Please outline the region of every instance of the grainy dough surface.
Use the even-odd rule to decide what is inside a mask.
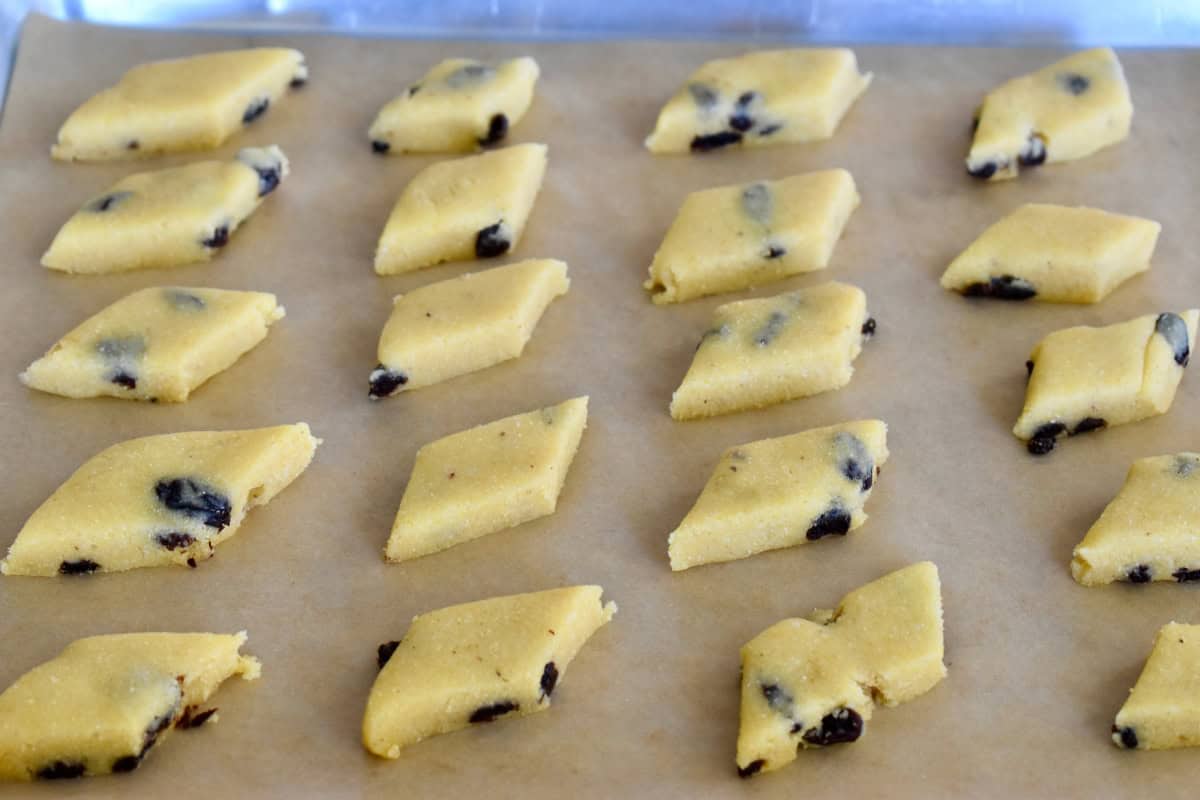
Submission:
[[[163,748],[134,775],[71,785],[4,787],[3,797],[217,798],[291,788],[293,797],[383,797],[527,791],[527,797],[842,798],[849,796],[1095,797],[1107,794],[1191,795],[1197,752],[1126,753],[1112,746],[1108,728],[1144,663],[1155,631],[1168,621],[1199,622],[1197,585],[1078,587],[1067,569],[1072,549],[1119,488],[1132,461],[1200,442],[1200,380],[1183,379],[1171,414],[1078,439],[1036,462],[1009,431],[1024,397],[1024,360],[1039,338],[1061,327],[1115,323],[1160,308],[1191,307],[1199,294],[1196,165],[1198,52],[1121,52],[1139,115],[1130,140],[1090,157],[987,186],[963,174],[972,111],[988,89],[1062,51],[855,48],[875,82],[826,143],[657,159],[641,145],[661,105],[703,60],[747,51],[754,43],[453,44],[365,39],[180,36],[28,22],[0,132],[0,169],[10,190],[0,195],[0,241],[7,243],[0,451],[11,472],[0,488],[0,545],[7,546],[26,517],[86,458],[118,440],[170,431],[247,428],[305,419],[325,441],[309,470],[200,570],[139,570],[76,582],[0,578],[0,641],[0,684],[6,685],[80,636],[128,630],[247,630],[265,675],[253,685],[233,682],[218,695],[230,713],[210,731]],[[532,54],[543,68],[537,98],[509,141],[548,143],[553,161],[518,252],[494,263],[549,256],[571,264],[572,288],[547,314],[520,359],[377,404],[366,400],[363,380],[394,295],[480,267],[455,263],[385,280],[372,273],[373,248],[399,190],[430,157],[373,157],[362,134],[395,87],[364,76],[419,74],[450,51],[490,59]],[[211,264],[96,278],[51,275],[37,261],[62,219],[129,171],[129,164],[52,164],[46,151],[67,112],[134,62],[254,43],[299,47],[307,56],[310,84],[207,158],[232,157],[239,147],[277,143],[293,163],[288,184]],[[787,769],[743,784],[734,774],[740,647],[773,622],[826,606],[867,581],[924,558],[937,562],[943,583],[948,677],[933,692],[874,718],[870,734],[851,746],[807,754]],[[438,737],[385,762],[362,749],[359,732],[379,643],[393,639],[417,613],[486,597],[598,582],[622,612],[572,665],[549,713]],[[873,493],[863,534],[672,575],[662,545],[728,446],[864,417],[888,421],[890,459]],[[15,377],[57,335],[122,295],[162,283],[275,292],[289,309],[286,324],[182,406],[70,400],[28,391]],[[581,394],[590,394],[589,426],[554,515],[433,558],[389,565],[379,557],[419,446],[456,431]],[[839,166],[853,172],[863,199],[829,269],[748,292],[656,308],[641,287],[647,265],[687,191]],[[853,383],[838,392],[706,421],[673,423],[665,408],[715,307],[733,298],[767,296],[832,279],[862,286],[880,323]],[[1154,268],[1097,306],[968,302],[937,285],[946,264],[986,226],[1025,202],[1082,203],[1163,223]]]

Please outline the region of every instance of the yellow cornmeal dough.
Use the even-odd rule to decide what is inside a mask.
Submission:
[[[369,376],[369,396],[374,400],[476,371],[519,357],[549,303],[569,290],[566,263],[555,260],[528,260],[431,284],[395,298],[393,309],[380,337],[377,354],[379,363]]]
[[[447,59],[434,66],[422,79],[383,107],[370,127],[368,134],[374,151],[380,153],[469,151],[502,142],[511,127],[519,122],[530,106],[539,72],[537,62],[527,56],[491,64],[461,58]]]
[[[308,78],[302,52],[281,48],[259,48],[213,53],[143,64],[126,72],[114,87],[99,92],[74,111],[62,126],[51,152],[55,160],[106,160],[140,158],[162,154],[216,148],[236,132],[258,119],[289,90],[302,85]]]
[[[192,566],[213,555],[214,547],[235,534],[249,509],[267,503],[307,468],[320,441],[312,436],[307,423],[249,430],[175,433],[134,439],[111,446],[86,462],[34,512],[19,533],[0,569],[4,575],[73,575],[167,565]]]
[[[552,514],[587,422],[587,396],[572,399],[555,406],[516,415],[438,439],[419,450],[384,553],[387,561],[402,561],[434,553],[470,540]]]
[[[780,768],[795,759],[798,749],[855,741],[861,736],[876,702],[892,707],[926,693],[945,676],[940,583],[936,565],[923,561],[875,580],[846,595],[835,611],[817,610],[807,619],[783,619],[742,647],[741,709],[736,761],[741,777]]]
[[[1084,207],[1069,207],[1045,204],[1026,204],[991,226],[951,263],[941,279],[942,287],[968,295],[1011,300],[1034,299],[1047,302],[1098,303],[1125,280],[1148,269],[1161,227],[1157,222]]]
[[[1032,73],[1009,81],[989,93],[978,113],[975,133],[966,163],[969,174],[982,179],[1000,180],[1016,177],[1021,166],[1028,167],[1083,158],[1126,138],[1130,129],[1133,110],[1125,77],[1115,53],[1110,48],[1098,48],[1077,53]]]
[[[105,396],[155,401],[185,402],[192,390],[228,367],[266,337],[269,326],[286,314],[273,294],[200,288],[165,287],[143,289],[115,302],[71,331],[19,376],[30,388],[74,398]]]
[[[288,175],[288,160],[278,147],[242,149],[234,160],[205,162],[131,175],[84,205],[62,226],[41,261],[46,268],[79,274],[111,273],[133,269],[176,266],[211,260],[215,252],[227,244],[233,232]]]
[[[1200,746],[1200,626],[1172,622],[1163,626],[1156,636],[1152,651],[1128,698],[1117,714],[1112,729],[1112,741],[1120,748],[1150,750]]]
[[[711,329],[703,335],[685,378],[672,397],[669,411],[676,421],[762,407],[839,388],[847,384],[853,373],[852,361],[860,354],[863,339],[872,335],[876,324],[867,314],[865,294],[855,286],[831,282],[769,298],[740,301],[717,307]]]
[[[162,741],[176,727],[193,728],[212,718],[213,710],[200,709],[226,679],[236,676],[255,681],[262,671],[258,659],[238,653],[247,638],[243,632],[231,635],[200,633],[141,633],[104,635],[75,640],[56,657],[24,674],[0,696],[0,780],[17,781],[60,779],[134,771],[153,746]]]
[[[1137,421],[1164,413],[1169,410],[1195,340],[1200,311],[1194,309],[1177,313],[1150,314],[1126,322],[1098,328],[1082,326],[1057,331],[1044,338],[1034,350],[1027,365],[1030,372],[1024,407],[1012,432],[1027,443],[1031,453],[1041,456],[1054,448],[1056,438]]]
[[[796,274],[827,268],[835,245],[849,218],[861,202],[852,177],[846,170],[837,169],[799,175],[779,180],[716,188],[689,194],[654,257],[645,286],[656,303],[678,302],[712,294],[749,288]]]
[[[380,276],[408,272],[448,261],[496,257],[516,248],[541,185],[547,162],[547,147],[541,144],[523,144],[462,158],[438,162],[420,171],[403,190],[387,221],[376,249],[375,270]]]
[[[395,759],[405,747],[429,737],[502,718],[523,716],[549,708],[551,694],[582,645],[617,612],[614,602],[603,603],[601,586],[573,586],[559,589],[501,597],[444,608],[415,617],[401,642],[389,642],[379,647],[380,673],[371,690],[363,721],[362,737],[365,748],[378,756]]]
[[[1122,580],[1138,583],[1173,580],[1179,582],[1200,580],[1200,454],[1185,452],[1139,459],[1130,469],[1123,487],[1075,549],[1071,567],[1072,574],[1081,585],[1092,586]]]
[[[645,141],[647,149],[656,154],[708,151],[733,145],[751,147],[829,139],[848,109],[870,84],[871,74],[860,74],[852,50],[819,48],[750,52],[739,57],[710,61],[698,69],[660,111],[654,132]]]
[[[868,518],[863,509],[880,468],[888,459],[885,422],[866,419],[737,446],[725,452],[693,508],[669,538],[668,551],[672,569],[678,571],[703,564],[744,558],[761,552],[818,540],[827,535],[843,535],[860,526]]]

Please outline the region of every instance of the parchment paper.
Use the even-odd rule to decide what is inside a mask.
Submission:
[[[745,50],[732,43],[448,43],[310,37],[257,39],[99,29],[32,18],[26,26],[0,136],[0,239],[4,247],[0,400],[0,547],[7,547],[28,515],[87,457],[122,439],[169,431],[240,428],[306,420],[325,441],[312,467],[197,570],[153,569],[76,579],[0,579],[0,686],[90,633],[151,630],[250,631],[248,650],[265,662],[261,682],[227,684],[217,695],[221,724],[175,735],[133,775],[0,789],[2,796],[218,797],[700,797],[1110,796],[1117,793],[1192,794],[1200,752],[1126,753],[1111,746],[1107,729],[1165,621],[1200,622],[1195,585],[1077,587],[1066,570],[1071,550],[1140,456],[1200,448],[1200,375],[1186,375],[1169,415],[1066,442],[1047,459],[1032,459],[1008,431],[1022,403],[1025,356],[1044,333],[1074,324],[1100,324],[1200,303],[1195,159],[1197,52],[1122,52],[1137,111],[1131,139],[1082,162],[1033,170],[1016,182],[980,186],[962,170],[972,111],[991,85],[1062,55],[1051,51],[859,48],[860,63],[877,77],[829,143],[687,157],[652,157],[640,146],[661,104],[700,61]],[[520,360],[371,405],[365,383],[392,295],[482,266],[460,263],[384,280],[371,272],[373,245],[399,190],[432,157],[374,157],[364,133],[376,110],[435,61],[454,54],[491,58],[529,53],[543,66],[534,106],[511,140],[549,143],[550,171],[522,242],[511,258],[558,257],[570,263],[572,291],[550,307]],[[211,264],[87,279],[45,271],[37,261],[60,224],[86,199],[127,173],[207,156],[107,165],[55,164],[47,154],[57,128],[76,105],[143,60],[266,43],[301,47],[312,71],[310,83],[210,157],[229,157],[242,145],[278,143],[291,157],[294,172]],[[756,290],[756,297],[836,278],[863,286],[880,327],[848,388],[824,396],[702,422],[673,423],[666,406],[720,297],[659,309],[640,287],[650,258],[687,191],[835,166],[850,168],[864,195],[828,270]],[[922,699],[877,713],[859,743],[801,755],[788,769],[742,783],[734,776],[739,646],[779,619],[834,604],[848,590],[920,558],[937,562],[944,585],[949,677]],[[402,635],[412,615],[448,604],[581,582],[600,582],[621,611],[578,655],[547,713],[436,738],[408,749],[394,763],[369,756],[358,741],[378,643]],[[869,504],[870,522],[851,536],[673,575],[666,565],[665,537],[691,505],[724,447],[871,415],[889,422],[891,456]],[[181,405],[62,399],[26,390],[15,375],[77,322],[136,288],[168,284],[274,290],[289,310],[265,342]],[[386,566],[380,554],[418,446],[452,431],[588,393],[592,418],[554,516],[416,561]],[[1090,205],[1152,217],[1165,225],[1152,268],[1096,307],[970,302],[938,288],[939,272],[986,225],[1026,200]]]

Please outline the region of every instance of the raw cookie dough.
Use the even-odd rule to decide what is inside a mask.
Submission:
[[[1200,580],[1200,463],[1200,454],[1184,452],[1140,459],[1130,469],[1123,487],[1075,549],[1070,570],[1081,585],[1094,586],[1121,580],[1142,584],[1154,580],[1183,582]]]
[[[448,261],[489,258],[503,255],[516,247],[542,183],[547,163],[547,147],[542,144],[521,144],[476,155],[434,163],[419,172],[403,190],[387,221],[376,249],[375,270],[380,276],[408,272]]]
[[[689,370],[671,400],[670,414],[677,421],[762,407],[835,389],[847,385],[853,373],[852,361],[860,354],[863,341],[875,332],[875,321],[867,314],[865,294],[857,287],[835,282],[830,282],[769,298],[739,301],[717,307],[712,326],[701,338]]]
[[[539,72],[537,62],[527,56],[491,64],[461,58],[447,59],[434,66],[422,79],[383,107],[370,127],[368,134],[373,151],[379,153],[470,151],[504,141],[511,126],[520,121],[530,106]]]
[[[519,356],[550,301],[568,291],[567,264],[556,260],[528,260],[431,284],[395,298],[393,309],[380,337],[377,354],[379,363],[369,376],[369,398],[380,399],[401,391],[422,387],[485,368]]]
[[[0,695],[0,780],[23,781],[73,778],[136,770],[149,751],[175,728],[195,728],[212,718],[215,709],[200,710],[226,679],[239,675],[245,680],[257,680],[262,668],[257,659],[238,653],[247,638],[244,632],[232,635],[200,633],[138,633],[97,636],[76,640],[54,658],[25,674]]]
[[[586,426],[588,398],[584,395],[553,406],[513,416],[453,434],[426,445],[419,450],[385,550],[386,560],[395,562],[420,557],[554,513],[567,472]]]
[[[715,188],[689,194],[654,257],[645,286],[656,303],[678,302],[716,293],[734,291],[779,280],[787,276],[826,268],[835,246],[849,218],[861,202],[852,177],[846,170],[838,169],[798,175],[778,180]]]
[[[892,707],[926,693],[945,676],[941,594],[937,567],[930,562],[920,562],[875,580],[846,595],[837,610],[816,610],[808,619],[788,618],[765,630],[742,648],[741,711],[736,760],[740,777],[780,768],[795,759],[798,749],[856,741],[861,736],[876,702]]]
[[[99,92],[74,111],[61,128],[50,154],[59,160],[106,160],[140,158],[175,152],[209,149],[219,146],[234,133],[258,119],[291,88],[302,86],[308,78],[302,52],[281,48],[258,48],[220,52],[142,64],[126,72],[114,87]]]
[[[660,111],[654,132],[646,139],[645,146],[655,154],[707,151],[733,145],[750,147],[826,139],[832,136],[845,113],[871,82],[871,73],[859,74],[855,55],[851,50],[813,48],[750,52],[739,57],[710,61],[698,69]]]
[[[1130,695],[1117,714],[1111,731],[1113,743],[1122,748],[1150,750],[1200,746],[1200,626],[1172,622],[1163,626],[1156,635],[1152,651]]]
[[[320,441],[312,436],[307,423],[250,430],[186,432],[138,438],[111,446],[86,462],[34,512],[19,533],[0,569],[5,575],[76,575],[174,564],[192,566],[213,556],[215,546],[236,534],[249,508],[266,504],[306,469]]]
[[[143,289],[116,302],[73,329],[19,376],[30,388],[74,398],[105,396],[154,401],[183,402],[196,387],[225,369],[266,337],[270,325],[285,315],[273,294],[200,288],[165,287]]]
[[[1002,180],[1017,177],[1019,166],[1030,167],[1082,158],[1127,138],[1133,111],[1127,83],[1116,54],[1110,48],[1098,48],[1077,53],[1037,71],[1009,81],[989,93],[977,114],[974,136],[966,163],[969,174],[980,179]]]
[[[866,419],[736,446],[725,452],[692,509],[669,538],[668,551],[672,570],[678,571],[703,564],[744,558],[765,551],[815,541],[829,535],[843,535],[860,526],[868,518],[863,510],[877,475],[888,456],[885,422]]]
[[[535,713],[549,707],[551,694],[582,645],[617,612],[614,602],[603,603],[601,586],[572,587],[495,598],[444,608],[415,617],[402,641],[386,643],[379,648],[380,673],[371,690],[364,717],[362,734],[364,746],[373,754],[392,759],[398,758],[401,749],[431,736],[447,733],[476,724]]]
[[[263,197],[275,190],[288,174],[288,161],[278,146],[242,149],[234,160],[210,161],[131,175],[87,203],[65,223],[42,258],[44,267],[76,274],[110,273],[141,268],[168,267],[207,261],[226,244],[237,227],[257,209]]]
[[[1024,407],[1012,432],[1027,443],[1030,454],[1042,455],[1052,450],[1059,435],[1072,435],[1141,420],[1169,410],[1195,340],[1200,311],[1194,309],[1177,313],[1150,314],[1126,322],[1097,328],[1082,326],[1057,331],[1044,338],[1034,350],[1027,365],[1030,372]]]
[[[1161,227],[1157,222],[1084,207],[1069,207],[1045,204],[1026,204],[991,226],[952,262],[940,280],[943,287],[966,295],[1011,300],[1034,299],[1047,302],[1094,303],[1103,300],[1112,290],[1131,277],[1148,269]]]

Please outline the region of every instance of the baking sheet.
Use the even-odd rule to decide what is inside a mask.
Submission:
[[[86,634],[146,630],[249,630],[248,650],[265,662],[261,682],[226,684],[217,697],[221,724],[175,735],[133,775],[0,789],[0,796],[452,796],[607,797],[1100,796],[1124,791],[1169,796],[1190,792],[1197,752],[1123,753],[1109,743],[1108,728],[1163,622],[1200,622],[1197,586],[1077,587],[1066,570],[1071,550],[1140,456],[1200,448],[1200,376],[1186,375],[1169,415],[1067,442],[1046,459],[1034,460],[1008,432],[1021,404],[1026,354],[1044,333],[1073,324],[1103,324],[1200,301],[1192,144],[1200,134],[1195,104],[1197,52],[1122,52],[1137,111],[1131,140],[1080,163],[1035,169],[1016,182],[980,186],[962,173],[973,107],[994,83],[1061,55],[1050,51],[858,48],[875,81],[828,143],[676,158],[652,157],[640,146],[660,105],[701,60],[742,51],[732,43],[539,44],[182,35],[87,27],[33,18],[26,25],[0,137],[0,238],[5,248],[0,396],[0,547],[6,547],[30,513],[84,460],[112,442],[153,433],[308,421],[325,442],[311,468],[197,570],[157,569],[73,579],[0,579],[0,686]],[[370,270],[374,243],[398,191],[432,157],[373,157],[364,134],[377,109],[440,57],[534,54],[544,70],[534,106],[511,140],[548,142],[551,168],[515,259],[549,255],[570,263],[572,291],[550,306],[521,360],[372,405],[365,382],[392,295],[475,268],[461,263],[382,280]],[[293,160],[291,176],[210,264],[87,279],[44,271],[37,261],[59,225],[81,202],[132,170],[186,162],[202,155],[105,166],[52,163],[47,152],[59,124],[78,103],[142,60],[265,43],[296,46],[306,52],[311,82],[213,157],[253,144],[279,143]],[[665,407],[719,298],[655,308],[640,287],[649,259],[687,191],[836,166],[851,169],[864,196],[828,269],[737,296],[762,296],[835,278],[862,286],[880,326],[845,390],[768,409],[700,422],[673,423]],[[878,712],[858,744],[801,755],[789,768],[743,783],[734,776],[739,646],[776,620],[833,604],[849,589],[920,558],[938,563],[945,589],[948,678],[922,699]],[[580,582],[601,583],[621,611],[576,658],[549,712],[432,739],[387,762],[365,753],[357,735],[379,643],[402,635],[413,614],[459,602]],[[889,422],[891,457],[868,506],[870,522],[848,537],[673,574],[666,565],[665,537],[691,505],[723,448],[734,444],[872,415]],[[136,288],[168,284],[272,290],[289,310],[264,343],[180,405],[62,399],[25,390],[14,375],[81,319]],[[554,516],[416,561],[386,566],[380,554],[418,446],[450,432],[585,393],[591,395],[591,420]],[[973,302],[942,292],[936,279],[948,261],[991,221],[1027,200],[1091,205],[1152,217],[1165,225],[1152,269],[1095,307]]]

